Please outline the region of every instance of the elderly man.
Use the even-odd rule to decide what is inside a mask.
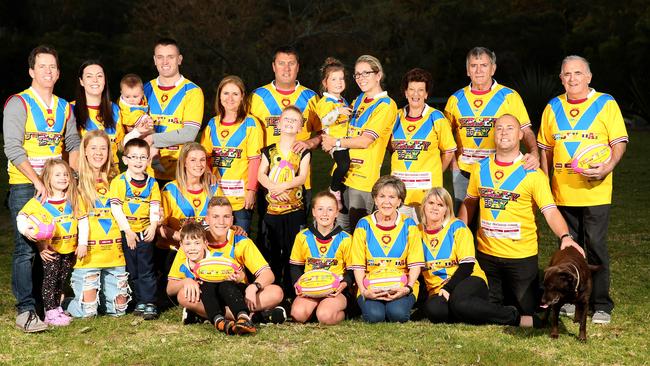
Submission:
[[[587,60],[579,56],[567,56],[562,63],[560,77],[566,93],[551,100],[544,110],[537,143],[542,150],[542,169],[548,174],[552,172],[551,186],[554,198],[562,214],[568,223],[571,235],[586,249],[588,263],[602,265],[601,270],[593,274],[593,287],[591,297],[591,306],[594,312],[592,319],[593,323],[606,324],[611,321],[611,314],[614,304],[609,294],[610,278],[609,258],[606,241],[612,192],[612,172],[624,154],[628,137],[621,112],[616,102],[610,95],[597,92],[589,86],[592,76]],[[571,168],[571,160],[584,149],[597,144],[605,144],[611,146],[611,158],[603,163],[592,164],[590,168],[578,173]],[[571,316],[575,309],[574,305],[563,307],[564,313]]]
[[[477,234],[478,244],[476,257],[488,280],[490,302],[516,306],[522,316],[532,317],[539,303],[538,282],[538,239],[534,208],[538,206],[551,229],[561,242],[561,249],[572,245],[582,253],[582,249],[572,239],[565,221],[556,206],[549,186],[547,176],[539,169],[530,170],[525,168],[519,142],[525,136],[519,122],[513,115],[505,114],[496,120],[494,126],[496,153],[477,162],[470,176],[466,199],[460,209],[460,218],[467,223],[471,221],[478,205],[479,209],[479,228]]]
[[[456,211],[465,198],[467,187],[472,165],[495,152],[494,132],[494,124],[497,118],[507,113],[513,115],[521,123],[520,128],[523,132],[523,140],[528,152],[523,159],[526,169],[535,169],[539,167],[539,158],[529,117],[522,100],[517,92],[496,82],[493,78],[496,68],[496,57],[494,52],[484,47],[475,47],[468,52],[466,59],[467,76],[472,80],[469,85],[457,91],[449,99],[443,111],[450,122],[455,136],[458,148],[456,152],[457,161],[452,159],[452,169],[455,206]]]
[[[47,190],[39,176],[47,160],[62,157],[64,146],[69,153],[69,163],[75,168],[80,144],[75,119],[68,102],[53,94],[54,87],[59,77],[58,53],[48,46],[37,46],[28,56],[29,74],[32,79],[30,88],[10,97],[5,105],[3,122],[4,140],[4,150],[8,160],[9,190],[9,206],[15,233],[15,244],[12,267],[12,290],[17,302],[16,306],[17,310],[16,326],[25,332],[38,332],[46,329],[47,325],[40,320],[36,314],[36,301],[33,295],[32,267],[41,265],[36,246],[19,233],[16,226],[16,215],[30,199],[35,196],[43,201],[47,200]]]

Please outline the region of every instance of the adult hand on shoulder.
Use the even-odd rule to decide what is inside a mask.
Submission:
[[[241,227],[237,225],[232,225],[231,228],[234,232],[235,235],[243,236],[248,237],[248,235],[246,231]]]
[[[45,186],[41,180],[39,179],[38,179],[33,182],[35,190],[35,198],[39,200],[42,204],[43,203],[47,200],[48,196],[47,190]]]
[[[293,151],[298,154],[302,154],[305,150],[309,150],[311,148],[309,144],[305,141],[297,140],[299,141],[295,141],[292,146],[292,151]]]
[[[540,167],[540,163],[539,159],[536,155],[529,153],[525,153],[522,159],[522,162],[525,170],[535,170]]]

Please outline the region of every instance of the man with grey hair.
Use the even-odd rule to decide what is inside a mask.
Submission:
[[[612,172],[624,154],[628,137],[621,111],[613,97],[607,94],[597,92],[589,86],[592,76],[587,60],[579,56],[571,55],[563,60],[559,76],[565,89],[565,94],[552,99],[547,105],[543,113],[538,138],[538,145],[542,150],[541,160],[542,168],[549,176],[552,172],[551,185],[554,198],[560,211],[569,225],[571,235],[583,246],[589,263],[604,267],[593,274],[593,284],[590,306],[594,312],[592,319],[593,323],[606,324],[610,322],[614,304],[609,294],[610,278],[609,258],[606,241],[612,192]],[[601,163],[591,163],[589,168],[579,171],[572,169],[572,160],[586,149],[598,145],[610,146],[611,150],[611,158]],[[575,312],[575,306],[562,307],[567,316]]]
[[[475,47],[468,52],[466,59],[466,65],[467,75],[471,81],[469,85],[455,92],[448,100],[444,112],[451,124],[458,147],[456,154],[457,160],[452,160],[452,169],[455,205],[456,212],[465,197],[469,178],[473,164],[486,157],[495,153],[494,125],[497,118],[505,114],[512,114],[521,123],[520,127],[524,135],[523,142],[528,152],[524,157],[524,165],[526,169],[535,169],[539,167],[539,156],[535,143],[535,137],[531,127],[530,119],[522,100],[518,93],[512,89],[499,84],[493,79],[496,68],[496,57],[494,52],[484,47]]]

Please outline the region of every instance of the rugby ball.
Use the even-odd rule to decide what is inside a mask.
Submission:
[[[600,163],[605,163],[609,161],[611,157],[611,147],[607,144],[596,144],[587,147],[579,151],[575,156],[571,162],[571,166],[576,173],[582,173],[585,169],[589,169],[592,165]]]
[[[209,257],[203,259],[196,263],[192,271],[197,279],[207,282],[220,282],[228,280],[230,276],[240,269],[239,265],[231,259],[227,257]]]
[[[319,269],[305,272],[297,281],[295,287],[304,297],[319,298],[325,297],[335,292],[339,286],[342,279],[341,276],[327,270]]]
[[[388,290],[405,286],[408,282],[407,275],[402,271],[396,268],[385,267],[387,268],[380,268],[373,271],[366,275],[364,279],[364,285],[367,289],[380,290]]]
[[[48,240],[52,238],[54,233],[55,228],[55,224],[52,222],[44,222],[40,220],[34,215],[30,215],[28,219],[32,222],[32,226],[36,232],[34,236],[36,240],[40,241],[43,240]]]

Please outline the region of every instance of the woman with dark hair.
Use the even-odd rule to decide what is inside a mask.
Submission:
[[[248,114],[249,108],[245,93],[245,87],[243,81],[238,77],[233,75],[224,77],[218,86],[215,101],[216,116],[209,121],[202,135],[201,144],[207,152],[212,173],[217,177],[220,192],[217,194],[227,197],[232,206],[236,225],[240,226],[248,233],[252,218],[252,210],[256,200],[257,180],[257,173],[260,163],[261,154],[260,150],[263,146],[263,129],[252,115]]]
[[[111,167],[109,178],[113,177],[119,173],[119,163],[117,155],[118,146],[120,146],[125,133],[121,117],[120,109],[117,104],[111,102],[108,84],[103,65],[98,60],[87,60],[80,66],[78,74],[79,82],[76,89],[76,101],[73,102],[75,118],[77,122],[77,128],[81,137],[83,137],[87,131],[102,130],[106,132],[109,137],[111,150],[112,150]]]
[[[391,159],[391,174],[401,179],[405,184],[407,190],[405,202],[399,211],[418,221],[417,212],[425,192],[434,187],[442,186],[442,176],[454,155],[456,145],[449,122],[441,112],[425,103],[432,88],[432,78],[430,73],[420,68],[416,68],[407,72],[403,77],[401,88],[408,102],[407,106],[399,110],[398,114],[393,126],[390,147],[393,152]]]

